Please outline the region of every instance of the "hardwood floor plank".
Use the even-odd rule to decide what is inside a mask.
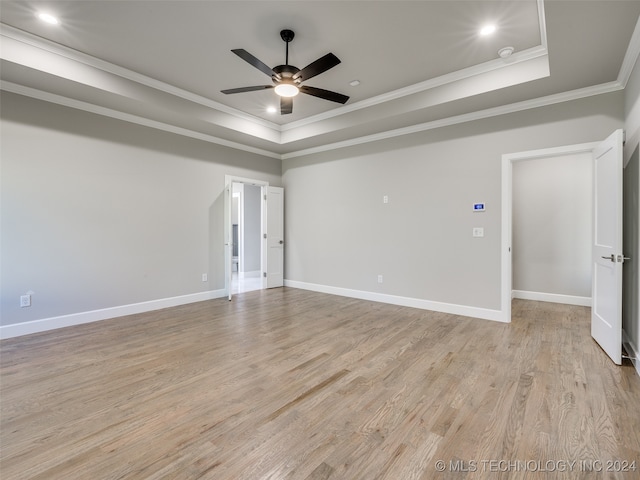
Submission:
[[[238,294],[232,302],[220,299],[0,341],[0,477],[14,479],[291,479],[495,479],[640,479],[640,380],[631,365],[614,366],[590,336],[590,308],[514,300],[511,325],[287,288]],[[573,471],[535,472],[521,468],[528,462],[579,462]],[[636,461],[636,472],[602,471],[607,461]],[[506,472],[490,462],[513,462]]]

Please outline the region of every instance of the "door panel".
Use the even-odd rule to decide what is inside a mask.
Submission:
[[[593,259],[592,308],[591,331],[592,336],[612,360],[617,364],[621,364],[622,330],[622,270],[623,266],[622,245],[622,175],[623,169],[622,150],[623,130],[617,130],[594,149],[594,210]]]
[[[266,264],[266,288],[282,287],[284,283],[284,201],[284,193],[283,188],[267,186],[266,215],[267,255]]]

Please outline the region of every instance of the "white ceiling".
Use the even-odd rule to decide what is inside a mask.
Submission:
[[[455,122],[623,88],[640,48],[636,28],[640,11],[640,1],[551,0],[391,1],[126,1],[28,1],[2,0],[0,4],[0,74],[3,89],[279,158],[376,139]],[[230,49],[243,48],[271,67],[284,63],[285,45],[278,32],[286,27],[297,33],[289,50],[290,63],[301,68],[330,51],[339,57],[343,63],[305,83],[351,96],[345,106],[306,95],[295,97],[293,115],[268,114],[265,107],[279,104],[273,89],[225,96],[219,90],[245,86],[271,84],[268,77],[232,53]],[[58,26],[43,24],[34,14],[42,9],[60,17]],[[480,37],[479,27],[493,22],[498,28],[493,36]],[[507,60],[499,59],[497,50],[512,45],[516,52]],[[361,82],[356,88],[348,84],[355,78]]]

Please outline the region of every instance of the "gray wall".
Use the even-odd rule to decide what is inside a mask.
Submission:
[[[626,139],[624,151],[625,167],[623,178],[624,182],[624,210],[623,247],[625,255],[632,258],[623,265],[623,329],[636,355],[640,354],[640,273],[639,269],[640,255],[640,214],[639,197],[640,169],[638,165],[639,161],[640,135],[640,66],[637,62],[625,90],[625,119]],[[640,361],[636,361],[636,368],[640,373]]]
[[[529,292],[537,292],[584,297],[591,297],[592,199],[592,156],[590,152],[556,157],[513,162],[513,211],[513,247],[512,251],[513,289]]]
[[[244,184],[244,272],[255,272],[260,271],[261,267],[261,187],[247,184]]]
[[[2,93],[1,200],[1,259],[2,325],[224,288],[223,217],[224,174],[267,180],[275,186],[281,182],[279,161],[15,95]],[[624,124],[625,93],[618,92],[284,161],[282,179],[286,188],[286,279],[493,309],[500,308],[500,167],[502,154],[600,140]],[[33,307],[19,309],[19,295],[34,290]],[[472,202],[483,201],[488,205],[480,223],[471,209]],[[624,327],[638,343],[637,312]],[[472,239],[471,229],[476,226],[485,227],[485,238]],[[627,115],[627,132],[640,130],[640,124]],[[201,282],[201,273],[209,272],[209,283]],[[384,274],[384,284],[377,283],[377,274]],[[382,204],[382,195],[389,195],[390,203]],[[637,105],[637,92],[630,103]]]
[[[281,185],[281,164],[279,160],[239,151],[4,92],[2,96],[1,195],[1,321],[4,325],[224,288],[223,192],[225,174],[254,178]],[[33,290],[32,308],[19,308],[19,296]],[[209,282],[201,282],[202,273],[209,273]]]
[[[500,310],[500,236],[501,158],[503,154],[601,140],[623,125],[624,93],[616,92],[598,96],[433,130],[354,147],[283,161],[283,179],[287,193],[285,207],[287,256],[285,278],[294,281]],[[472,212],[472,203],[486,201],[487,211],[480,217]],[[474,226],[485,227],[485,238],[471,238]],[[384,284],[377,283],[377,274],[384,274]],[[390,204],[382,204],[383,195],[389,195]]]

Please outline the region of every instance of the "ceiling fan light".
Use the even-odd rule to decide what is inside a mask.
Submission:
[[[299,88],[293,84],[285,83],[281,83],[275,87],[275,93],[282,97],[293,97],[299,94]]]

